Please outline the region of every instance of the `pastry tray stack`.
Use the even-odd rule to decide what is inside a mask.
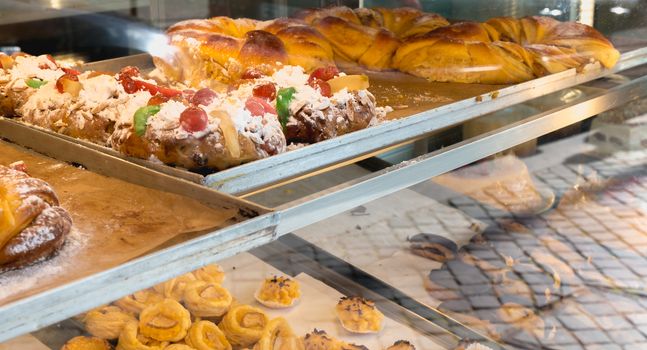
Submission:
[[[420,157],[281,206],[272,210],[231,196],[251,193],[365,158],[393,147],[423,138],[436,131],[459,124],[482,115],[638,66],[647,62],[647,48],[624,53],[613,70],[593,70],[580,73],[571,70],[512,86],[469,86],[453,84],[434,84],[409,78],[406,82],[396,73],[370,74],[378,101],[396,106],[392,121],[336,138],[219,172],[204,175],[150,162],[125,157],[107,148],[70,138],[0,117],[0,138],[12,142],[1,144],[27,154],[29,149],[51,157],[50,161],[72,164],[91,172],[150,189],[174,194],[196,201],[212,209],[232,212],[230,216],[219,225],[177,235],[118,263],[61,281],[36,292],[15,296],[0,305],[0,342],[35,330],[199,267],[263,245],[304,226],[386,195],[581,120],[626,101],[647,90],[646,79],[639,78],[602,92],[541,113],[509,126]],[[141,55],[90,64],[87,69],[109,70],[126,65],[150,67],[150,56]],[[437,93],[448,98],[436,99],[412,95],[412,91]],[[91,219],[102,220],[101,213],[95,213],[96,217]],[[126,198],[111,198],[116,203]],[[107,248],[101,255],[111,255]]]

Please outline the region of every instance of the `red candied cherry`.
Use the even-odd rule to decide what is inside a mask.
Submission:
[[[191,89],[186,89],[182,91],[182,98],[187,101],[191,101],[192,98],[196,91]]]
[[[217,94],[212,90],[208,88],[204,88],[195,92],[190,101],[195,105],[202,105],[206,106],[210,104],[216,98]]]
[[[160,105],[163,103],[167,102],[169,99],[168,97],[161,94],[156,94],[150,98],[147,104],[148,106],[155,105]]]
[[[75,69],[69,68],[68,68],[62,67],[64,68],[60,68],[67,74],[69,74],[77,76],[81,74],[81,72]]]
[[[316,90],[320,92],[322,96],[329,97],[333,96],[332,95],[332,89],[329,83],[326,81],[319,79],[312,79],[314,80],[308,82],[308,84]]]
[[[275,85],[272,83],[268,83],[264,84],[258,85],[253,88],[253,96],[266,99],[266,100],[271,101],[275,99],[276,97],[276,93],[277,93]]]
[[[133,94],[139,90],[139,88],[133,79],[128,76],[123,76],[125,77],[120,77],[119,80],[121,83],[123,87],[125,92],[129,94]]]
[[[257,79],[262,77],[266,74],[264,74],[259,70],[253,68],[249,68],[251,69],[247,69],[242,75],[241,78],[244,79]]]
[[[140,75],[140,72],[138,68],[133,66],[126,66],[120,70],[119,77],[135,77]]]
[[[315,69],[310,75],[308,81],[309,84],[312,80],[320,80],[327,81],[334,78],[335,77],[340,73],[338,69],[336,67],[332,66],[327,66],[329,67],[324,67]]]
[[[57,90],[61,93],[65,93],[66,92],[73,96],[78,96],[82,88],[82,86],[79,81],[78,76],[70,74],[65,74],[58,78],[56,82],[56,86]]]
[[[180,115],[180,124],[182,128],[189,132],[198,132],[203,130],[207,127],[208,121],[208,117],[206,112],[202,108],[198,107],[187,107]]]
[[[277,114],[275,107],[269,104],[265,99],[253,96],[249,97],[245,103],[245,108],[254,116],[262,116],[266,113]]]

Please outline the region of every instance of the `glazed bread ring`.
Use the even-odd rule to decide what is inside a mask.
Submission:
[[[0,268],[17,268],[47,257],[53,254],[63,243],[72,226],[72,221],[70,215],[59,204],[57,196],[51,186],[42,180],[31,177],[23,171],[14,169],[10,167],[0,166]]]
[[[260,309],[248,305],[240,304],[231,307],[218,326],[225,334],[228,340],[233,346],[242,347],[249,347],[256,343],[261,337],[265,328],[269,322],[268,316]]]

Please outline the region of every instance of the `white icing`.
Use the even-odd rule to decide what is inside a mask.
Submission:
[[[12,87],[18,89],[22,89],[27,87],[26,80],[33,78],[38,78],[50,82],[54,82],[65,73],[60,69],[44,55],[39,56],[16,56],[14,65],[10,71],[10,80],[13,81]]]

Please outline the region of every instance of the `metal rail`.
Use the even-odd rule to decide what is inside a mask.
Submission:
[[[277,234],[282,235],[355,207],[406,188],[426,180],[502,151],[590,117],[640,97],[647,95],[647,75],[640,78],[603,92],[591,96],[582,101],[577,101],[530,117],[510,125],[448,147],[390,167],[383,170],[286,204],[278,208],[281,218]]]
[[[431,132],[468,121],[482,115],[606,76],[647,63],[647,47],[623,54],[617,65],[611,70],[600,70],[578,73],[573,69],[505,88],[498,91],[453,103],[407,117],[355,132],[285,153],[239,166],[206,176],[204,182],[208,186],[230,194],[243,195],[271,185],[299,177],[311,172],[352,159],[365,158],[369,154],[379,150],[420,137]]]

